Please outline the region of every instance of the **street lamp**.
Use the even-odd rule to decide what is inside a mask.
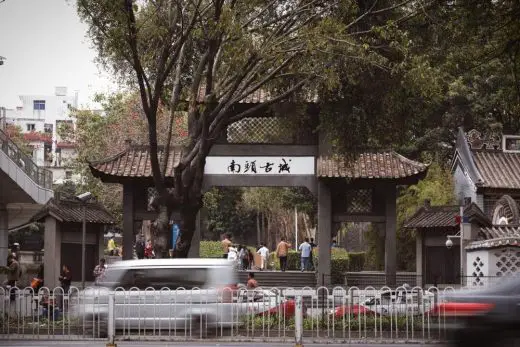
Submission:
[[[89,192],[85,192],[75,197],[82,203],[82,245],[81,264],[82,270],[81,268],[81,273],[82,289],[85,289],[85,269],[86,263],[85,265],[86,249],[86,203],[94,196]]]
[[[463,228],[463,212],[464,208],[462,205],[460,208],[460,212],[459,231],[457,234],[453,235],[449,235],[448,234],[447,239],[445,244],[448,249],[451,249],[453,247],[453,243],[452,239],[454,238],[458,238],[459,239],[460,251],[460,269],[461,285],[464,286],[464,270],[463,259],[464,255],[463,250],[463,241],[464,237]]]

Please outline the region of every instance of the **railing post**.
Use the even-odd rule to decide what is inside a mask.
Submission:
[[[114,293],[110,293],[109,295],[108,302],[108,343],[107,341],[106,347],[117,347],[117,344],[115,344],[115,316],[114,312],[115,304],[115,297]]]
[[[303,347],[303,309],[302,296],[301,294],[296,296],[295,319],[295,346],[298,347]]]

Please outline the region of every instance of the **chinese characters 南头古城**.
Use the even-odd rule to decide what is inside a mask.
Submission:
[[[232,159],[227,169],[228,172],[236,174],[240,173],[247,174],[258,174],[257,165],[257,161],[255,160],[250,161],[246,160],[245,163],[240,163],[234,159]],[[260,172],[277,174],[286,173],[290,173],[290,165],[291,159],[287,160],[282,158],[278,165],[278,171],[273,171],[274,166],[275,168],[275,163],[267,161],[262,163],[258,166],[262,171]]]

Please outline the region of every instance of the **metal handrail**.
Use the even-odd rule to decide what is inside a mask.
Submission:
[[[31,157],[24,153],[9,137],[4,131],[0,129],[0,147],[3,152],[7,154],[10,159],[19,167],[38,185],[48,189],[52,189],[52,172],[39,166],[33,161]]]

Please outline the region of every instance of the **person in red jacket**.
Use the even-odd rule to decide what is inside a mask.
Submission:
[[[154,258],[155,255],[154,252],[151,240],[148,240],[144,251],[144,257],[150,259]]]

